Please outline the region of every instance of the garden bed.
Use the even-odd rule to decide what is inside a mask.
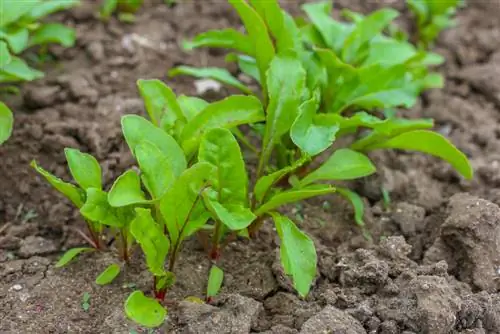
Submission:
[[[255,241],[231,243],[221,263],[226,275],[220,296],[210,305],[180,302],[188,296],[203,297],[209,265],[206,255],[194,239],[186,243],[178,265],[177,283],[167,298],[173,303],[168,320],[158,332],[177,333],[322,333],[329,329],[334,333],[500,333],[500,125],[500,6],[492,1],[471,1],[459,15],[459,25],[443,33],[436,50],[448,59],[442,70],[446,78],[446,89],[426,92],[417,107],[408,112],[410,116],[435,118],[437,129],[468,155],[475,170],[474,181],[465,182],[445,163],[425,155],[386,151],[369,155],[379,168],[377,175],[352,185],[368,203],[364,218],[376,243],[368,243],[353,223],[351,207],[339,197],[326,196],[286,210],[314,239],[318,251],[319,275],[309,296],[304,300],[298,299],[279,264],[276,235],[268,223]],[[104,24],[94,17],[97,7],[87,0],[84,5],[58,17],[77,28],[77,46],[69,49],[50,48],[58,62],[49,64],[47,78],[22,86],[21,95],[4,101],[16,112],[13,137],[0,148],[0,333],[130,333],[138,328],[124,316],[123,301],[134,288],[150,290],[150,276],[144,267],[132,266],[110,286],[100,287],[94,283],[95,277],[110,263],[108,255],[89,255],[63,269],[53,268],[55,260],[63,250],[84,244],[74,228],[83,224],[76,210],[37,176],[28,164],[33,158],[56,175],[69,179],[62,148],[73,147],[92,154],[102,163],[106,185],[135,163],[121,135],[120,118],[126,114],[146,114],[135,84],[138,78],[159,78],[168,82],[176,93],[196,95],[193,79],[185,78],[166,79],[167,70],[179,64],[224,66],[224,55],[219,51],[207,50],[185,53],[178,47],[182,40],[209,29],[240,25],[237,16],[224,1],[189,1],[170,8],[161,3],[148,2],[140,11],[134,24],[130,25],[113,20]],[[335,6],[367,11],[380,7],[383,2],[337,1]],[[287,8],[299,14],[299,1],[287,1]],[[387,208],[382,197],[382,187],[390,193],[391,203]],[[90,294],[89,309],[85,311],[81,301],[85,293]],[[222,90],[207,98],[222,98],[226,93]]]

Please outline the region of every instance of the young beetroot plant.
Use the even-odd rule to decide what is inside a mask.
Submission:
[[[73,29],[58,23],[46,23],[40,22],[48,15],[62,10],[70,8],[78,4],[79,0],[47,0],[43,1],[39,0],[22,1],[12,0],[0,0],[0,7],[2,11],[0,23],[0,83],[8,83],[22,81],[30,81],[42,77],[43,73],[30,67],[22,58],[18,57],[21,53],[29,48],[36,46],[44,47],[48,44],[55,43],[60,44],[66,47],[72,47],[75,41],[75,33]]]
[[[440,56],[418,50],[409,43],[383,35],[383,31],[398,14],[393,10],[383,9],[366,16],[349,12],[352,23],[337,22],[330,17],[331,5],[327,2],[308,4],[303,7],[312,23],[299,26],[290,15],[280,8],[277,1],[260,1],[228,0],[240,16],[247,30],[246,34],[230,29],[203,33],[187,43],[187,47],[220,47],[234,50],[239,53],[230,57],[238,62],[242,71],[255,79],[260,85],[260,96],[266,112],[265,125],[256,133],[262,137],[257,180],[273,168],[269,165],[272,154],[282,178],[291,176],[295,184],[300,177],[311,180],[311,161],[329,148],[341,136],[354,135],[355,141],[341,152],[348,155],[352,161],[343,159],[348,174],[324,173],[327,168],[339,169],[336,151],[312,175],[321,175],[321,181],[348,180],[373,174],[375,169],[364,154],[374,149],[389,148],[413,150],[435,155],[449,162],[465,177],[472,177],[472,171],[466,157],[440,134],[428,130],[434,126],[431,119],[407,119],[396,117],[389,109],[401,106],[410,107],[415,103],[422,89],[442,85],[440,76],[427,72],[427,66],[442,61]],[[361,224],[362,202],[356,194],[346,189],[338,193],[354,204],[356,221]],[[240,83],[226,71],[224,78],[219,70],[201,69],[202,73],[238,88]],[[200,74],[200,69],[182,67],[170,71],[174,75],[187,72]],[[259,222],[255,222],[250,229],[256,230]],[[355,172],[360,165],[360,173]],[[305,161],[299,163],[305,155]]]
[[[414,37],[415,40],[422,49],[426,49],[432,46],[442,30],[452,27],[456,24],[454,17],[458,8],[464,5],[464,0],[407,0],[407,4],[416,19],[415,26],[416,33]]]

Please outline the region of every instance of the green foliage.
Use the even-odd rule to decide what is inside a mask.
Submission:
[[[458,8],[464,5],[464,0],[407,0],[407,4],[416,19],[416,26],[417,34],[416,39],[422,48],[426,48],[431,47],[442,30],[452,27],[456,24],[454,17]]]
[[[141,80],[137,83],[150,120],[133,114],[122,117],[122,132],[139,168],[126,171],[115,180],[109,192],[101,188],[100,167],[92,157],[75,150],[66,150],[71,173],[79,187],[61,181],[35,165],[36,169],[57,189],[72,200],[95,231],[109,231],[120,237],[125,253],[135,243],[140,246],[153,280],[154,300],[135,290],[124,303],[127,316],[142,325],[153,328],[162,324],[167,311],[160,303],[176,281],[175,265],[185,239],[195,234],[205,241],[212,262],[207,289],[207,299],[218,294],[224,275],[217,262],[225,245],[237,236],[253,236],[269,216],[273,220],[280,240],[280,261],[300,296],[307,296],[316,275],[317,256],[313,240],[288,218],[277,213],[284,205],[299,204],[304,199],[338,193],[354,207],[354,220],[364,232],[364,205],[361,197],[349,189],[338,186],[337,182],[360,179],[376,172],[376,168],[366,153],[376,149],[401,149],[427,153],[447,161],[466,178],[472,178],[472,170],[466,157],[444,137],[429,130],[434,126],[432,120],[399,118],[392,108],[412,106],[423,89],[438,81],[428,69],[428,65],[440,63],[440,59],[432,54],[419,50],[407,42],[384,34],[398,13],[383,9],[367,16],[345,11],[350,23],[332,20],[328,3],[305,5],[304,9],[310,19],[301,26],[273,0],[228,0],[242,18],[247,34],[228,29],[203,33],[185,46],[192,48],[205,46],[230,48],[237,53],[229,57],[261,85],[260,94],[235,95],[210,103],[199,98],[175,95],[172,89],[159,80]],[[241,84],[224,70],[208,69],[197,70],[183,67],[173,71],[220,80],[237,87]],[[244,160],[240,143],[252,148],[259,161],[255,175],[249,176],[249,163]],[[257,180],[254,188],[249,188],[249,179]]]
[[[293,277],[293,283],[295,288],[302,297],[306,296],[310,289],[311,283],[314,279],[316,275],[316,267],[317,257],[315,247],[313,241],[290,220],[286,217],[276,213],[271,214],[273,219],[279,236],[281,240],[280,253],[281,262],[285,271],[285,273]]]
[[[144,0],[104,0],[100,10],[100,15],[101,19],[107,21],[113,14],[118,11],[120,20],[126,22],[130,21],[129,17],[137,12],[141,6]],[[125,20],[121,19],[125,17]]]
[[[39,0],[26,1],[10,0],[0,0],[0,8],[2,8],[2,20],[0,20],[0,83],[10,82],[29,81],[42,77],[43,73],[32,68],[23,60],[17,56],[30,47],[39,46],[43,47],[49,44],[55,43],[67,47],[73,46],[75,41],[75,33],[73,29],[57,23],[44,23],[40,21],[50,14],[70,8],[78,4],[79,0],[47,0],[43,1]]]
[[[199,78],[209,78],[223,83],[227,85],[238,89],[247,94],[252,94],[252,91],[248,88],[236,78],[228,71],[224,69],[212,67],[202,68],[197,68],[186,66],[179,66],[169,71],[169,76],[173,77],[179,75],[188,75]]]
[[[207,290],[207,299],[213,297],[215,297],[218,293],[222,285],[224,274],[222,270],[223,269],[221,269],[215,265],[213,265],[210,270],[208,281]]]
[[[96,279],[96,284],[101,285],[106,285],[110,283],[119,275],[120,271],[120,266],[116,264],[110,264]]]
[[[93,251],[93,248],[83,247],[81,248],[73,248],[65,252],[65,253],[59,260],[56,264],[55,267],[57,268],[62,267],[66,265],[72,260],[80,254],[86,252]]]
[[[4,143],[11,135],[14,121],[12,112],[5,104],[0,101],[0,145]],[[0,53],[0,60],[2,59],[2,55]],[[0,50],[1,53],[1,48]],[[0,46],[1,47],[1,43]]]
[[[393,21],[399,14],[391,9],[381,9],[366,16],[349,11],[342,12],[347,21],[336,20],[331,17],[331,1],[303,5],[308,20],[300,25],[274,1],[245,0],[229,0],[239,15],[246,29],[246,34],[230,29],[205,32],[184,43],[184,47],[190,50],[201,47],[223,48],[233,50],[227,60],[238,64],[242,72],[255,79],[261,86],[261,104],[265,112],[265,119],[246,120],[256,129],[255,123],[259,122],[259,130],[254,132],[261,137],[261,148],[253,150],[258,153],[257,183],[251,194],[251,212],[256,217],[248,228],[253,233],[261,226],[264,215],[271,214],[282,205],[325,194],[337,193],[352,204],[356,223],[363,229],[364,204],[360,196],[346,188],[320,184],[366,177],[376,172],[376,168],[364,153],[379,148],[407,149],[431,154],[448,162],[466,178],[472,178],[472,170],[466,157],[442,136],[428,130],[434,125],[431,119],[411,120],[397,117],[398,113],[380,112],[400,107],[408,108],[413,106],[424,89],[442,87],[443,78],[431,71],[431,67],[442,63],[444,58],[413,45],[397,32]],[[214,219],[229,229],[245,226],[242,220],[239,225],[236,215],[219,203],[211,203],[217,200],[217,192],[205,191],[204,200]],[[187,74],[214,79],[233,86],[240,86],[224,71],[180,67],[170,72],[177,74]],[[282,264],[304,295],[312,279],[311,269],[309,276],[301,277],[287,261],[286,246],[282,250]],[[188,148],[182,143],[184,150],[190,157],[196,149],[203,155],[196,132],[184,130],[193,139]],[[355,141],[348,147],[337,147],[332,151],[332,145],[345,135],[354,135]],[[329,150],[329,158],[312,168],[312,159]],[[217,135],[219,141],[227,141],[226,151],[236,151],[229,139],[223,139],[223,132]],[[216,224],[213,228],[216,241],[223,238]],[[224,153],[227,167],[232,160],[229,153]],[[240,132],[237,139],[246,144],[246,138]],[[276,218],[280,225],[291,226],[280,218]],[[207,122],[198,115],[194,117],[201,123]],[[213,122],[224,128],[221,119]]]
[[[144,296],[143,292],[139,291],[134,291],[127,299],[125,303],[125,312],[128,317],[141,325],[149,328],[153,328],[161,325],[164,321],[167,314],[166,309],[159,304],[156,300]]]

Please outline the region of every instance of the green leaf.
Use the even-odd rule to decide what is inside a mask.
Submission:
[[[48,15],[56,12],[71,8],[79,4],[81,2],[78,0],[45,0],[45,1],[37,3],[30,11],[27,15],[30,21],[35,21],[39,19],[43,18]]]
[[[299,148],[310,156],[314,156],[322,152],[331,146],[339,129],[338,124],[329,125],[318,122],[315,122],[314,118],[319,108],[319,95],[315,94],[315,96],[302,104],[299,108],[299,115],[291,127],[290,136],[292,140]]]
[[[254,79],[257,83],[261,83],[260,73],[255,59],[248,56],[231,54],[226,57],[226,62],[237,62],[239,69],[245,74]]]
[[[267,97],[267,88],[266,73],[275,54],[273,43],[269,34],[265,23],[258,13],[244,0],[229,0],[229,3],[235,8],[244,24],[246,30],[251,41],[254,53],[248,55],[254,55],[259,69],[260,77],[262,80],[262,88],[263,96]]]
[[[317,114],[315,117],[315,122],[327,126],[331,126],[338,125],[341,134],[354,132],[361,127],[365,128],[378,129],[383,129],[382,124],[387,123],[392,121],[387,119],[385,120],[381,119],[375,116],[362,111],[356,113],[351,117],[346,117],[339,114],[327,113],[329,114]]]
[[[101,168],[97,160],[90,154],[80,152],[79,150],[70,148],[65,148],[65,154],[71,174],[77,183],[82,189],[86,190],[89,188],[95,188],[102,189],[102,183]]]
[[[247,94],[253,94],[253,92],[231,74],[228,70],[220,68],[215,67],[211,67],[199,68],[187,66],[178,66],[169,71],[168,74],[171,78],[180,75],[186,75],[204,79],[207,78],[221,82],[221,83],[238,89]]]
[[[144,296],[143,291],[134,291],[127,299],[125,303],[125,313],[129,318],[142,326],[149,328],[153,328],[162,325],[167,315],[167,310],[155,299]]]
[[[299,29],[294,20],[290,15],[280,8],[280,3],[276,0],[268,0],[264,1],[260,0],[250,0],[250,2],[264,20],[269,29],[269,31],[274,38],[278,52],[284,52],[289,50],[293,50],[297,51],[302,50],[302,42]]]
[[[30,81],[41,78],[45,75],[43,73],[28,66],[25,61],[20,58],[13,56],[8,64],[4,65],[0,70],[0,82],[4,83],[8,82],[25,81]]]
[[[217,196],[218,195],[216,191],[207,189],[203,193],[203,199],[206,207],[212,214],[214,218],[221,222],[231,230],[240,230],[247,227],[257,218],[250,209],[240,204],[225,203],[223,204],[218,201]]]
[[[287,204],[301,201],[308,198],[324,195],[335,192],[337,190],[335,188],[327,185],[320,185],[318,184],[298,189],[294,189],[287,191],[282,192],[275,195],[269,199],[266,203],[262,205],[255,211],[255,215],[260,216],[264,214],[274,210],[283,205]]]
[[[200,146],[198,156],[198,161],[204,161],[209,163],[216,167],[217,171],[211,181],[212,188],[218,192],[218,201],[222,204],[231,204],[248,205],[248,176],[245,167],[245,163],[238,143],[231,132],[228,129],[216,128],[207,132],[203,137]]]
[[[319,57],[328,74],[328,84],[323,95],[325,108],[331,113],[340,113],[353,106],[366,109],[381,108],[388,108],[401,106],[410,107],[414,105],[418,96],[420,85],[418,82],[412,82],[408,80],[408,69],[405,64],[401,64],[389,67],[384,67],[379,64],[358,68],[356,68],[343,62],[330,50],[316,50],[316,53]]]
[[[11,135],[14,121],[12,112],[10,110],[4,103],[0,101],[0,145],[6,141]]]
[[[57,190],[68,198],[76,207],[80,208],[83,206],[84,202],[85,195],[83,191],[75,186],[69,183],[67,183],[56,177],[45,170],[41,167],[37,165],[36,161],[33,160],[30,165],[41,175]]]
[[[406,62],[417,54],[416,48],[411,44],[405,41],[399,41],[392,39],[383,39],[371,42],[370,44],[370,50],[367,58],[363,62],[363,66],[368,66],[376,64],[380,64],[386,66],[390,66],[400,64]]]
[[[170,160],[175,175],[178,176],[186,169],[187,165],[186,158],[183,151],[174,138],[161,129],[155,126],[144,118],[136,115],[126,115],[121,120],[123,133],[127,143],[133,155],[135,156],[136,145],[146,140],[150,142],[159,148]]]
[[[97,188],[89,188],[87,191],[87,196],[85,204],[81,207],[80,212],[85,218],[93,222],[97,222],[105,226],[118,227],[120,228],[127,225],[133,217],[133,213],[132,209],[127,207],[121,208],[115,208],[111,206],[108,201],[108,194],[105,192]]]
[[[18,54],[25,50],[28,46],[29,36],[29,31],[27,28],[23,27],[10,26],[0,29],[0,40],[4,40],[8,45],[10,49],[14,54]]]
[[[160,199],[175,181],[176,176],[174,175],[171,163],[167,156],[162,153],[155,145],[147,141],[144,141],[136,146],[136,156],[141,172],[141,178],[146,188],[153,199]]]
[[[209,275],[207,289],[207,297],[213,297],[217,295],[222,285],[224,275],[223,270],[216,266],[217,265],[212,265]]]
[[[343,180],[351,180],[367,176],[373,174],[376,170],[376,168],[367,156],[361,153],[348,149],[338,149],[320,167],[312,172],[300,181],[300,186],[305,186],[318,181]]]
[[[184,128],[181,135],[182,146],[188,157],[194,154],[198,148],[200,139],[204,133],[213,128],[230,128],[249,123],[254,123],[263,121],[265,117],[260,100],[252,96],[244,96],[234,95],[222,100],[209,105],[189,122]]]
[[[388,8],[383,8],[372,13],[366,17],[356,25],[354,29],[345,40],[342,51],[342,59],[346,62],[350,63],[359,60],[359,52],[361,47],[383,31],[399,14],[396,10]]]
[[[325,43],[328,47],[336,52],[339,52],[352,29],[351,25],[346,24],[335,21],[331,16],[332,8],[332,1],[323,1],[321,2],[306,4],[302,5],[302,8],[306,13],[309,19],[320,34]]]
[[[382,142],[376,143],[363,149],[365,151],[370,151],[376,149],[388,148],[408,150],[418,151],[432,155],[442,159],[449,163],[463,176],[467,179],[471,179],[473,176],[473,170],[466,156],[461,152],[447,139],[443,136],[435,132],[422,130],[417,130],[409,132],[403,133],[386,141]]]
[[[317,255],[313,241],[303,232],[288,218],[276,213],[270,213],[273,219],[279,236],[281,240],[280,251],[280,259],[286,274],[292,276],[294,287],[301,297],[305,297],[309,292],[312,283],[316,275]]]
[[[177,123],[185,123],[185,119],[174,92],[173,92],[171,88],[161,81],[156,79],[150,80],[139,79],[137,83],[140,93],[144,101],[147,112],[154,124],[161,127],[169,132],[174,129]]]
[[[104,0],[100,10],[100,14],[101,18],[106,19],[108,19],[116,10],[118,4],[118,0]]]
[[[421,25],[426,21],[428,20],[428,16],[430,15],[430,9],[427,5],[427,1],[419,0],[407,0],[406,2],[412,12],[416,15],[418,20],[418,24]]]
[[[260,172],[268,162],[274,147],[281,139],[281,137],[288,132],[297,116],[300,103],[305,90],[306,78],[306,72],[302,66],[300,60],[293,55],[287,53],[275,57],[270,66],[267,76],[269,95],[269,104],[267,110],[266,127],[263,142],[263,148],[258,168]]]
[[[244,54],[251,55],[255,55],[254,47],[250,38],[247,36],[236,30],[230,28],[228,29],[207,31],[198,35],[190,41],[183,41],[183,48],[186,50],[191,50],[195,48],[204,47],[231,49],[238,51]]]
[[[76,36],[74,29],[70,28],[58,23],[48,23],[50,24],[45,24],[36,30],[32,34],[29,42],[30,46],[43,45],[51,43],[55,43],[60,44],[65,47],[71,47],[74,45]]]
[[[160,203],[160,209],[168,231],[171,243],[176,244],[184,238],[190,235],[203,226],[209,217],[201,199],[201,193],[207,186],[210,179],[215,171],[211,164],[204,162],[199,162],[188,169],[180,176],[162,199]]]
[[[185,117],[189,122],[191,120],[210,104],[203,99],[196,97],[181,95],[177,99],[177,101],[182,110]]]
[[[303,156],[302,158],[296,161],[291,165],[283,168],[268,175],[263,176],[256,182],[254,190],[254,195],[257,201],[261,202],[266,199],[267,194],[273,185],[278,182],[284,177],[292,173],[303,165],[311,159],[307,156]]]
[[[149,209],[139,208],[135,208],[136,216],[130,225],[130,231],[131,233],[140,245],[145,255],[147,264],[150,272],[157,276],[161,276],[165,275],[164,265],[170,246],[170,242],[163,232],[163,228],[157,224],[151,215],[151,211]]]
[[[66,265],[77,256],[82,253],[92,251],[96,250],[95,249],[86,247],[81,247],[83,248],[73,248],[65,252],[55,265],[56,269],[62,267]]]
[[[0,0],[0,9],[2,17],[0,21],[0,27],[6,26],[17,21],[24,15],[30,12],[30,10],[42,1],[38,0],[27,1],[11,0]]]
[[[0,67],[2,67],[6,65],[12,61],[12,60],[8,47],[7,43],[1,40],[0,41]]]
[[[346,188],[338,187],[337,188],[337,193],[342,196],[350,202],[353,207],[354,211],[354,217],[355,221],[358,226],[363,227],[365,226],[363,219],[364,215],[364,203],[361,197],[356,193]]]
[[[120,266],[116,264],[111,264],[96,278],[95,282],[99,285],[106,285],[110,283],[119,275],[120,271]]]
[[[382,142],[400,134],[414,130],[431,129],[434,125],[434,121],[431,119],[412,119],[390,118],[383,121],[379,120],[378,123],[375,119],[372,123],[367,122],[362,125],[373,129],[372,132],[351,144],[350,148],[354,150],[361,151],[365,150],[365,147]],[[369,120],[363,115],[363,121]],[[350,121],[355,118],[356,115],[349,120]]]
[[[133,170],[128,170],[117,178],[107,196],[109,204],[113,207],[121,207],[133,204],[139,204],[148,202],[141,188],[141,183],[139,175]]]

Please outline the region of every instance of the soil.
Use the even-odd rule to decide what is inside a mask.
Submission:
[[[459,24],[442,35],[435,49],[448,58],[441,70],[446,76],[446,89],[427,92],[416,107],[406,112],[409,117],[433,117],[438,131],[447,136],[470,158],[476,173],[473,181],[463,181],[448,165],[431,157],[405,152],[375,152],[371,156],[379,168],[377,175],[351,185],[365,198],[367,206],[365,219],[374,242],[368,242],[354,225],[350,205],[333,195],[285,209],[315,239],[319,261],[317,279],[307,299],[298,299],[279,264],[277,237],[270,224],[266,224],[257,241],[230,243],[221,264],[226,274],[221,295],[210,305],[182,301],[189,296],[202,297],[208,269],[206,256],[195,239],[185,244],[178,267],[178,282],[168,296],[174,303],[164,326],[156,333],[406,333],[500,333],[500,20],[500,3],[475,0],[459,13]],[[85,244],[74,229],[83,225],[76,210],[29,169],[32,158],[63,179],[69,179],[62,148],[74,147],[92,154],[102,163],[106,185],[134,163],[124,144],[120,129],[120,116],[131,113],[145,114],[135,84],[138,78],[157,78],[167,81],[178,94],[196,95],[193,79],[185,78],[168,79],[166,75],[168,69],[178,64],[224,66],[224,55],[218,50],[202,50],[192,53],[183,52],[178,45],[183,39],[208,29],[240,25],[239,20],[225,1],[184,1],[170,9],[160,1],[146,1],[134,24],[125,24],[113,19],[105,24],[94,17],[98,6],[89,0],[84,0],[82,6],[55,18],[77,28],[78,44],[69,50],[51,46],[50,51],[57,61],[47,65],[47,75],[44,79],[21,86],[21,95],[4,99],[15,112],[15,130],[12,138],[0,148],[0,333],[122,333],[145,332],[126,319],[123,313],[123,301],[135,287],[150,292],[151,282],[147,271],[139,264],[125,268],[118,280],[106,287],[99,287],[94,282],[96,276],[115,259],[109,254],[88,254],[64,269],[54,268],[55,259],[66,249]],[[345,1],[336,1],[336,7],[368,11],[390,4],[404,10],[403,1]],[[293,13],[299,13],[299,1],[283,2]],[[391,202],[387,208],[382,198],[382,187],[390,192]],[[90,294],[88,312],[81,307],[84,293]],[[219,98],[229,93],[222,89],[208,97]],[[407,12],[401,19],[404,26],[409,22]]]

